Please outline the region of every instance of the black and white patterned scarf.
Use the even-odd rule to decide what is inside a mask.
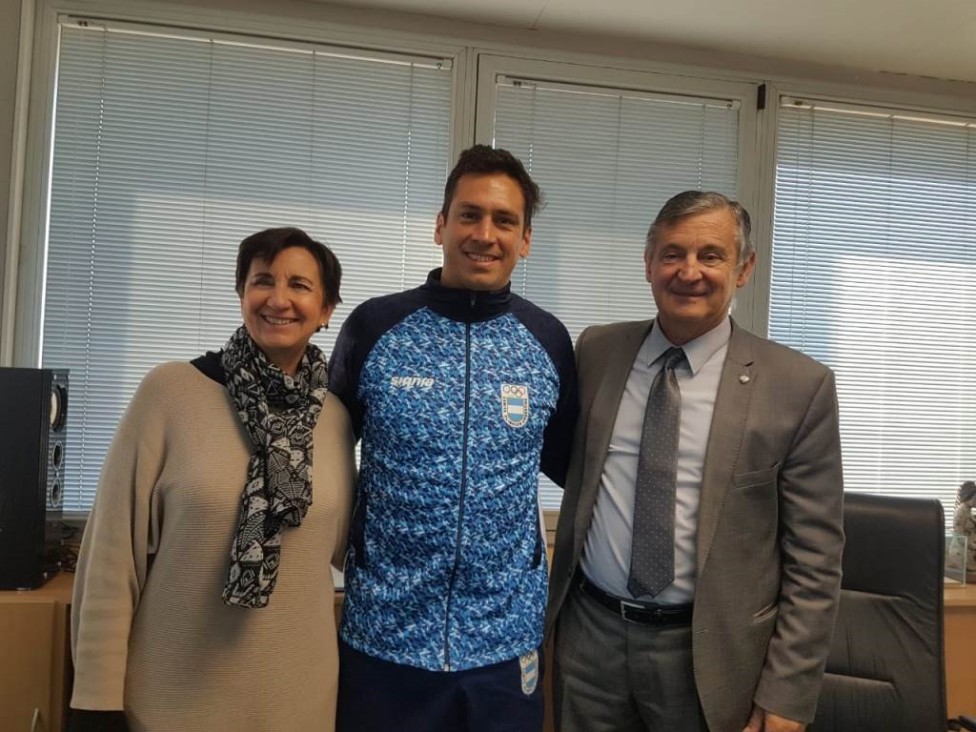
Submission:
[[[299,527],[311,503],[312,434],[326,397],[328,373],[325,357],[319,347],[309,344],[294,377],[289,376],[269,361],[242,325],[228,341],[222,356],[227,388],[254,447],[241,500],[239,524],[232,548],[228,578],[223,591],[223,601],[229,605],[251,608],[265,607],[277,581],[283,527]]]

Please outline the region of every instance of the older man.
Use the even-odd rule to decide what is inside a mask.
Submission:
[[[589,328],[576,345],[581,409],[557,533],[547,621],[555,633],[555,711],[561,732],[687,732],[774,732],[802,730],[814,715],[838,600],[842,546],[842,470],[835,385],[832,371],[806,356],[743,330],[728,316],[734,293],[748,282],[755,265],[748,212],[721,194],[687,191],[668,200],[650,228],[644,254],[646,273],[658,310],[656,319]]]

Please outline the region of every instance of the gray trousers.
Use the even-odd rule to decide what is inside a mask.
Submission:
[[[561,611],[556,629],[554,649],[553,709],[557,732],[707,732],[695,686],[691,648],[692,632],[691,625],[672,627],[630,623],[598,604],[574,587]]]

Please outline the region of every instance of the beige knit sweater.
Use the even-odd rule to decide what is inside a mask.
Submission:
[[[72,648],[75,670],[72,708],[125,711],[132,731],[329,732],[333,730],[337,684],[337,652],[330,562],[342,558],[354,477],[353,439],[348,416],[339,399],[329,394],[314,433],[312,503],[301,527],[284,529],[278,582],[267,607],[258,610],[227,607],[221,599],[251,447],[226,389],[186,362],[160,365],[146,376],[122,419],[107,456],[79,556],[72,612]]]

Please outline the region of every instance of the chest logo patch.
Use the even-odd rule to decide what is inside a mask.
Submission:
[[[528,386],[523,385],[501,384],[502,415],[505,422],[510,426],[516,428],[522,427],[527,423],[529,414],[529,393]]]

